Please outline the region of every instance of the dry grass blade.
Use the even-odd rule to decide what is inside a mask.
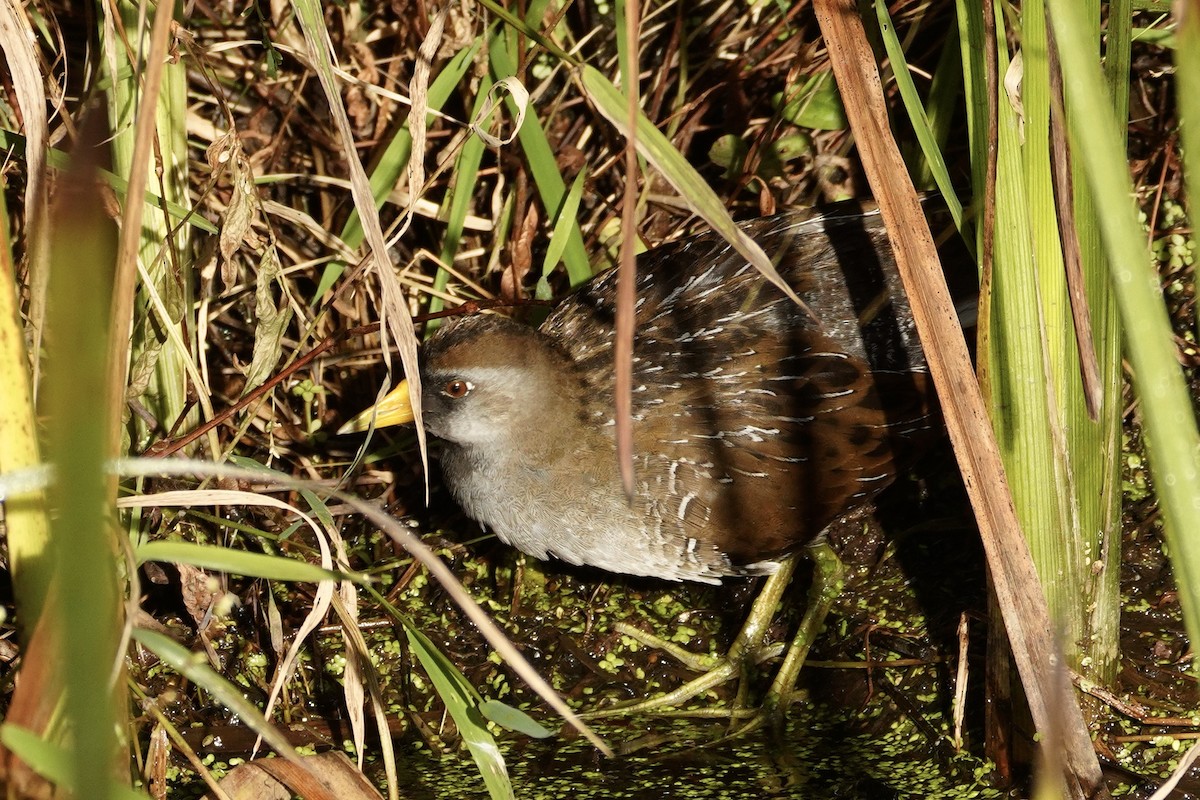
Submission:
[[[1029,588],[1040,585],[1016,516],[990,425],[944,280],[921,265],[937,263],[937,254],[915,192],[892,136],[874,59],[854,3],[847,0],[817,0],[813,3],[868,178],[883,213],[943,408],[950,435],[976,513],[999,601],[1037,728],[1043,732],[1056,725],[1063,739],[1069,797],[1104,797],[1103,781],[1082,716],[1071,692],[1063,672],[1045,669],[1058,660],[1048,631],[1052,630],[1043,594]],[[1066,698],[1056,706],[1055,697]],[[1063,717],[1050,719],[1058,711]]]
[[[403,218],[397,236],[402,235],[408,226],[425,182],[424,155],[427,139],[426,116],[429,103],[429,81],[431,64],[440,44],[450,4],[445,1],[433,16],[425,40],[420,47],[410,87],[411,108],[409,129],[412,137],[412,147],[417,156],[408,160],[409,193],[410,205]]]
[[[417,358],[418,342],[399,281],[391,268],[387,245],[368,179],[362,164],[356,155],[355,140],[333,71],[333,46],[322,20],[322,6],[312,0],[295,0],[294,5],[321,85],[347,159],[354,201],[371,251],[373,268],[380,283],[383,304],[380,309],[382,346],[385,363],[390,364],[389,336],[395,340],[409,384],[416,431],[423,468],[428,472],[428,457],[425,432],[421,412],[421,389]],[[387,388],[383,385],[376,400],[382,400]]]
[[[45,311],[49,232],[48,223],[47,161],[49,150],[48,122],[46,112],[47,100],[33,45],[34,38],[27,16],[20,12],[13,0],[3,0],[0,4],[0,48],[4,53],[12,86],[24,125],[26,140],[26,159],[25,222],[28,233],[26,245],[30,267],[30,302],[29,315],[32,337],[30,351],[40,355]],[[36,387],[39,371],[39,357],[34,357],[33,382]]]
[[[173,16],[173,3],[159,3],[154,17],[141,102],[136,126],[135,141],[119,238],[111,317],[112,323],[109,342],[109,364],[114,374],[108,385],[109,408],[120,408],[125,393],[128,368],[128,351],[136,290],[138,261],[145,205],[130,199],[141,197],[145,192],[152,154],[151,150],[155,132],[155,109],[162,82]],[[117,452],[120,434],[120,415],[113,415],[109,423],[110,452]]]
[[[365,724],[364,694],[369,696],[371,710],[380,738],[380,749],[387,778],[389,800],[398,800],[397,769],[395,749],[389,733],[386,707],[376,674],[370,663],[369,649],[357,624],[357,596],[352,585],[346,582],[338,595],[333,598],[333,607],[342,623],[343,636],[349,655],[345,677],[345,697],[352,722],[355,750],[358,755],[360,769],[363,765]]]
[[[1080,373],[1084,388],[1083,395],[1089,417],[1094,421],[1098,420],[1103,399],[1103,388],[1092,329],[1091,314],[1087,299],[1082,258],[1076,224],[1070,147],[1063,104],[1062,75],[1053,40],[1053,30],[1047,27],[1050,81],[1052,164],[1058,219],[1069,298],[1080,365]]]
[[[625,55],[630,68],[623,78],[627,102],[626,114],[625,183],[621,206],[622,234],[619,266],[614,357],[615,365],[615,395],[616,451],[621,480],[627,498],[634,498],[634,467],[632,409],[632,370],[636,291],[636,224],[638,185],[638,118],[640,114],[638,77],[638,34],[640,17],[637,0],[626,0],[623,31]]]

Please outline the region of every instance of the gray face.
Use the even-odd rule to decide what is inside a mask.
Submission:
[[[498,317],[471,317],[442,328],[424,347],[422,368],[423,404],[426,429],[432,434],[458,446],[474,448],[511,448],[513,438],[536,441],[540,432],[563,404],[562,374],[572,369],[571,363],[548,338],[529,327]]]
[[[515,417],[521,409],[520,387],[531,379],[522,369],[509,366],[488,366],[445,368],[439,367],[428,368],[423,377],[423,403],[425,426],[431,434],[455,444],[478,446],[492,444],[509,435]]]

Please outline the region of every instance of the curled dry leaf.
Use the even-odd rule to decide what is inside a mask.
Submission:
[[[538,235],[540,216],[536,206],[531,205],[511,244],[511,264],[504,272],[501,278],[501,296],[507,299],[514,300],[521,298],[522,294],[521,289],[525,277],[532,268],[532,253],[533,243]]]
[[[228,130],[216,139],[206,152],[206,160],[214,173],[227,172],[232,190],[228,204],[222,216],[219,243],[219,248],[222,258],[221,274],[223,285],[227,288],[237,280],[236,268],[232,260],[233,255],[245,244],[256,249],[261,245],[259,239],[252,231],[253,224],[259,213],[260,204],[254,181],[253,170],[236,133]]]
[[[471,131],[478,136],[490,147],[499,147],[511,143],[516,137],[522,126],[529,103],[529,92],[520,81],[512,77],[507,77],[495,82],[489,91],[487,99],[471,123]],[[511,96],[516,106],[516,118],[513,123],[511,131],[500,137],[494,136],[485,129],[480,122],[489,120],[492,113],[502,101],[505,92]]]
[[[275,300],[276,285],[281,295],[287,291],[274,245],[265,249],[256,274],[255,333],[252,363],[246,371],[246,384],[244,391],[250,391],[258,387],[273,373],[281,358],[283,350],[283,340],[292,317],[292,310],[285,295]]]

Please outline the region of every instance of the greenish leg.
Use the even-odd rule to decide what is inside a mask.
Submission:
[[[796,567],[797,556],[791,556],[781,562],[778,570],[768,577],[753,604],[745,623],[726,654],[722,657],[695,654],[661,638],[629,626],[622,626],[619,631],[651,647],[665,651],[692,669],[704,672],[700,676],[670,692],[655,698],[593,711],[580,715],[586,718],[595,718],[645,712],[676,707],[699,695],[740,675],[745,664],[759,661],[777,654],[778,648],[768,648],[771,652],[764,654],[764,638]]]
[[[666,652],[691,669],[703,674],[674,690],[658,697],[589,712],[583,715],[586,719],[655,711],[677,707],[717,686],[740,676],[746,666],[778,656],[781,651],[779,646],[765,646],[764,639],[796,567],[797,557],[793,556],[782,561],[777,572],[767,578],[742,628],[726,654],[718,657],[696,654],[664,639],[626,625],[617,626],[620,631],[646,645]],[[770,687],[762,708],[737,733],[747,733],[780,716],[811,648],[844,584],[845,567],[832,548],[825,541],[809,546],[808,553],[815,566],[806,609],[799,628]],[[736,704],[734,709],[721,710],[721,715],[738,716]]]
[[[818,635],[833,605],[843,590],[845,579],[845,565],[827,542],[823,541],[808,548],[815,569],[809,591],[805,612],[799,627],[776,674],[759,713],[737,732],[741,734],[747,733],[781,716],[781,711],[787,707],[788,700],[813,643]]]

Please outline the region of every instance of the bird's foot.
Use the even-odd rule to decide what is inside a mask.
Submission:
[[[822,542],[809,548],[814,565],[814,573],[808,595],[805,613],[761,706],[756,713],[737,729],[735,735],[744,735],[769,725],[780,725],[784,718],[799,674],[833,604],[841,593],[845,583],[845,566],[829,544]]]
[[[717,686],[742,676],[748,668],[784,654],[784,658],[761,707],[749,709],[745,695],[746,680],[741,682],[737,699],[731,707],[697,712],[697,716],[728,717],[734,723],[747,720],[735,728],[734,735],[741,735],[782,719],[792,690],[809,650],[844,582],[844,566],[831,547],[823,542],[808,548],[815,567],[805,614],[790,646],[765,644],[766,633],[795,568],[795,557],[784,560],[777,572],[767,579],[738,635],[726,654],[719,656],[693,653],[661,638],[629,626],[619,626],[618,631],[648,646],[664,651],[700,675],[672,691],[656,697],[587,712],[585,719],[655,712],[677,708]]]
[[[616,630],[650,648],[665,652],[698,676],[669,692],[648,699],[621,704],[583,713],[583,718],[597,718],[653,712],[678,708],[716,687],[742,676],[747,667],[778,657],[785,647],[781,644],[762,647],[753,653],[743,652],[739,655],[735,650],[745,650],[735,646],[727,653],[719,655],[695,653],[665,639],[623,623],[617,623]],[[740,717],[751,713],[742,702],[735,702],[732,707],[692,712],[697,716]]]

